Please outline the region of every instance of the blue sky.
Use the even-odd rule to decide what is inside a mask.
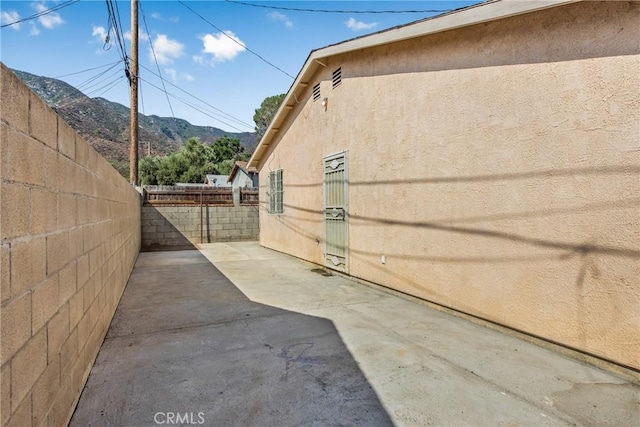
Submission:
[[[232,132],[253,130],[253,113],[265,97],[288,91],[293,79],[252,54],[251,50],[292,76],[297,74],[311,50],[434,15],[436,13],[368,14],[342,13],[317,13],[274,9],[270,7],[342,10],[449,10],[478,2],[472,1],[246,1],[271,8],[255,7],[223,1],[185,1],[186,5],[218,28],[204,21],[178,1],[141,1],[140,26],[140,73],[142,80],[142,94],[141,113],[171,117],[172,113],[165,94],[151,85],[161,86],[160,80],[144,67],[158,73],[150,48],[152,41],[160,70],[164,78],[176,86],[166,85],[168,92],[203,110],[206,115],[174,98],[169,97],[175,117],[186,119],[193,124],[217,127]],[[113,36],[111,45],[105,45],[104,39],[109,28],[106,1],[83,0],[58,11],[20,24],[1,29],[1,59],[8,67],[44,76],[55,77],[103,66],[94,70],[59,78],[77,87],[84,83],[81,89],[91,97],[100,96],[128,106],[128,85],[122,64],[114,64],[121,58]],[[64,3],[60,1],[3,1],[1,5],[1,19],[3,25]],[[130,28],[130,2],[117,1],[123,32],[127,38]],[[201,98],[208,106],[184,93],[180,89]],[[129,39],[125,46],[129,53]]]

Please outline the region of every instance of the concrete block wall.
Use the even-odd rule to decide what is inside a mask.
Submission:
[[[142,248],[148,250],[167,248],[182,248],[191,247],[195,244],[200,243],[201,234],[200,207],[183,206],[165,207],[143,206],[142,211]],[[257,206],[230,206],[216,207],[212,206],[203,208],[204,243],[213,242],[243,240],[257,240],[259,232],[259,215]]]
[[[1,195],[0,224],[0,330],[0,426],[62,426],[67,424],[93,364],[139,251],[140,241],[140,201],[138,193],[95,151],[2,64],[1,69],[1,140],[0,159]]]

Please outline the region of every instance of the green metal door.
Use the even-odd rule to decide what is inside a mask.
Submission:
[[[348,273],[348,254],[349,250],[348,243],[348,184],[347,151],[324,157],[324,178],[323,182],[324,196],[325,249],[325,266]]]

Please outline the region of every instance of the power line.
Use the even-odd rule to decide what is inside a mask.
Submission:
[[[121,24],[118,6],[116,0],[114,8],[113,0],[105,0],[108,14],[108,28],[105,43],[109,43],[112,30],[115,36],[122,60],[125,64],[125,73],[130,80],[130,72],[128,58],[124,41],[124,38],[121,31]]]
[[[208,113],[202,109],[183,99],[171,93],[167,92],[171,97],[186,105],[203,114],[228,126],[240,132],[246,132],[240,129],[233,125],[224,121],[219,118],[212,115]],[[139,78],[151,86],[161,91],[163,89],[146,80],[142,78]]]
[[[117,69],[101,81],[97,78],[101,77],[112,69],[106,70],[98,75],[78,85],[77,89],[83,92],[88,91],[92,88],[117,75],[120,75],[120,71],[121,70]]]
[[[291,78],[292,79],[296,78],[267,60],[263,57],[254,51],[250,49],[245,45],[234,38],[230,36],[225,32],[209,21],[200,14],[187,5],[182,1],[178,0],[179,3],[210,25],[235,43],[241,46],[249,52],[267,64],[272,67]]]
[[[10,26],[38,18],[42,16],[46,15],[64,8],[76,3],[81,0],[69,0],[65,2],[51,8],[42,11],[30,16],[17,20],[13,22],[1,25],[0,28],[4,28]]]
[[[434,9],[412,10],[380,10],[382,11],[374,10],[344,10],[312,9],[302,8],[282,7],[250,3],[234,0],[223,0],[229,3],[239,4],[240,5],[253,7],[279,10],[303,12],[320,13],[332,13],[355,14],[393,14],[416,13],[442,13],[450,11],[454,9]]]
[[[186,91],[170,81],[165,80],[168,84],[176,88],[187,95],[197,100],[213,109],[226,116],[226,118],[230,119],[236,122],[241,125],[246,126],[253,130],[253,125],[247,123],[214,106],[200,98]],[[157,77],[164,80],[163,77],[156,74],[151,70],[143,65],[140,66],[145,69]]]
[[[144,25],[148,36],[148,40],[150,45],[156,67],[158,71],[168,104],[173,118],[176,118],[168,95],[166,92],[166,87],[164,82],[164,78],[162,78],[162,74],[158,63],[150,33],[147,26],[146,16],[142,7],[142,5],[140,2],[139,6],[142,13]]]
[[[118,63],[122,62],[122,60],[118,60],[118,61],[111,63],[87,69],[80,71],[75,72],[57,76],[51,78],[57,79],[74,75],[81,74],[86,72],[91,71],[109,66],[113,66],[118,64]]]

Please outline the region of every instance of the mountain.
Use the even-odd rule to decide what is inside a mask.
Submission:
[[[75,130],[104,157],[109,161],[124,175],[128,175],[129,141],[129,107],[99,97],[91,98],[67,83],[56,79],[38,76],[18,70],[12,70],[21,80],[54,110]],[[257,142],[256,132],[235,133],[208,126],[197,126],[178,118],[139,114],[139,139],[140,155],[147,155],[149,148],[152,155],[167,155],[179,149],[189,137],[197,137],[207,143],[212,143],[224,135],[238,139],[247,152],[252,152]]]

